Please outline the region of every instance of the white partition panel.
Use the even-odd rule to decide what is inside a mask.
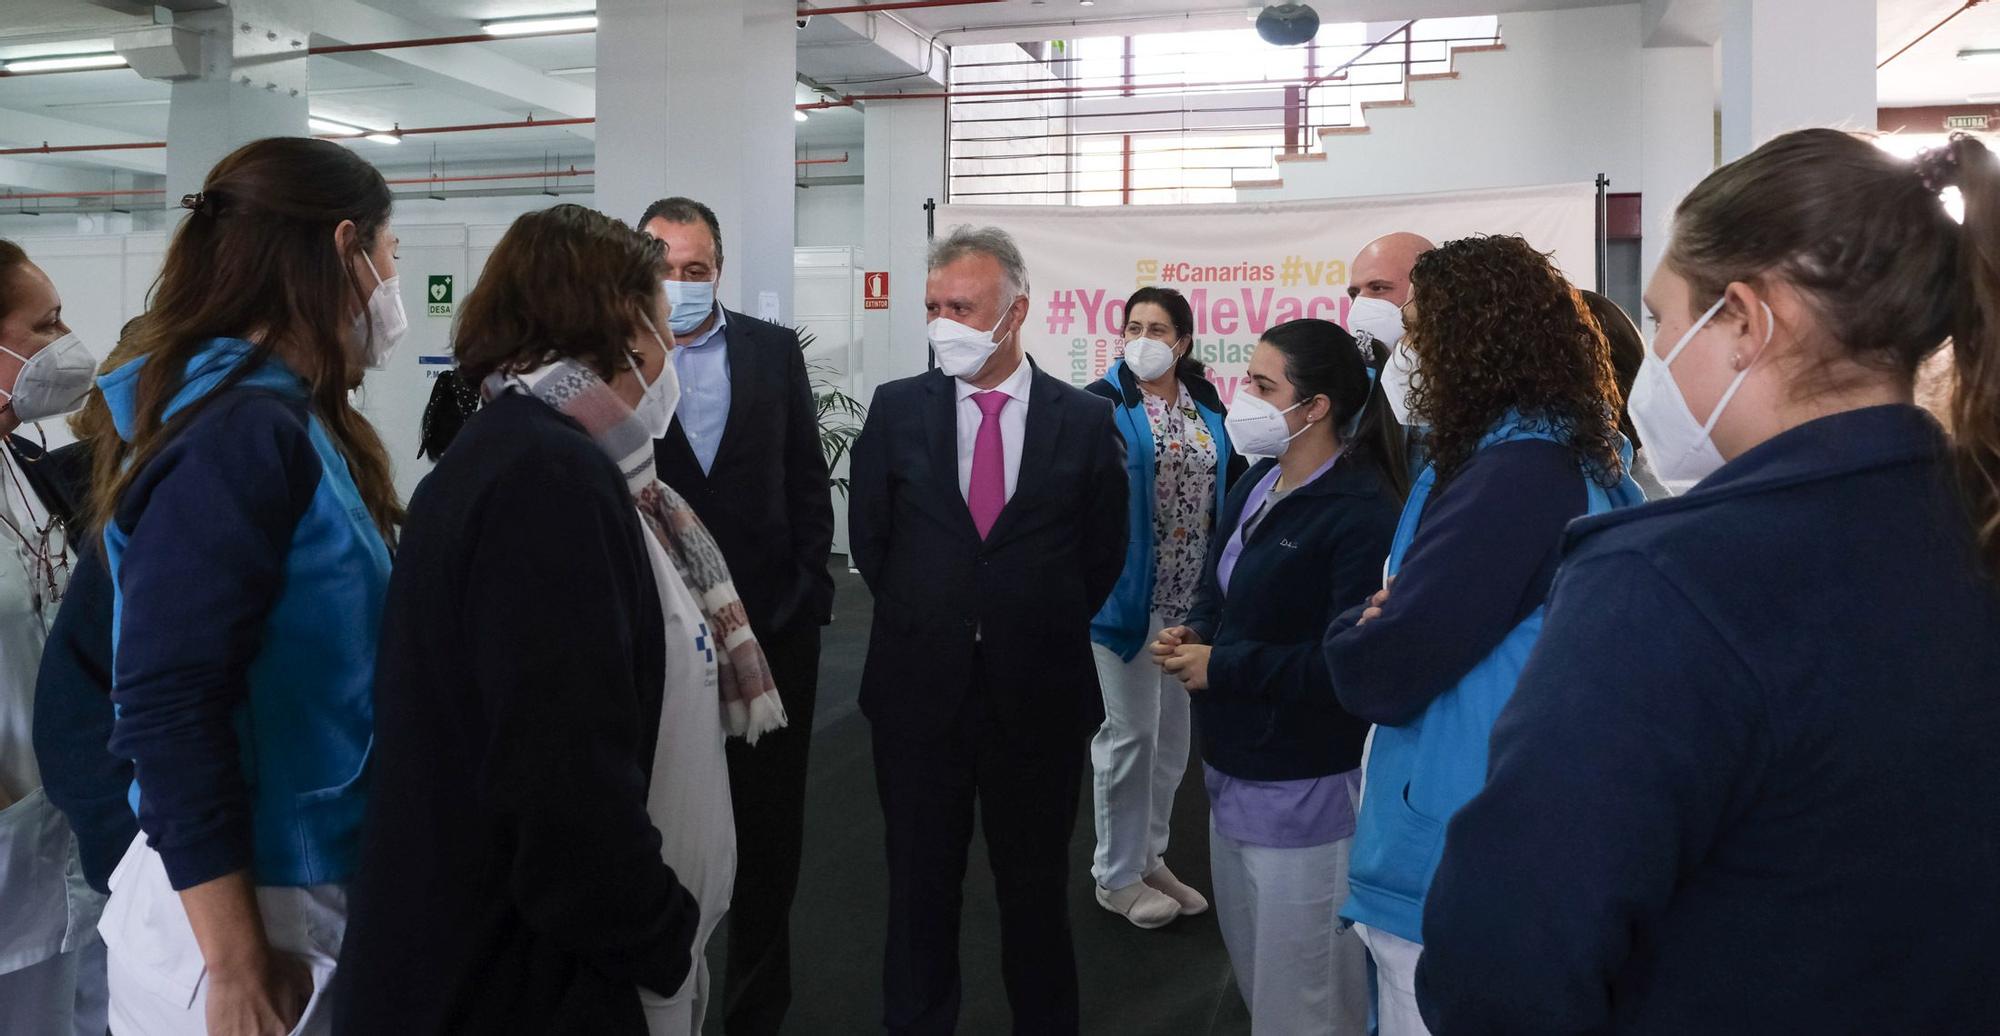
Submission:
[[[852,396],[855,391],[855,359],[862,333],[860,300],[862,292],[859,249],[841,246],[837,247],[805,247],[795,249],[794,283],[796,323],[803,331],[811,333],[815,340],[805,354],[808,361],[817,364],[816,379]],[[836,491],[834,499],[835,521],[834,551],[844,554],[847,550],[846,499]],[[844,457],[832,474],[843,477],[847,470]]]

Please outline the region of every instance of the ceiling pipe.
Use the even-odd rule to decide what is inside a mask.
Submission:
[[[0,202],[71,198],[89,198],[123,196],[152,195],[165,194],[163,189],[128,189],[119,190],[60,192],[17,193],[0,194]]]
[[[830,15],[885,12],[906,10],[969,6],[1005,2],[1005,0],[896,0],[896,2],[865,3],[823,8],[800,7],[796,12],[799,18],[821,15]]]
[[[362,53],[412,48],[496,42],[504,40],[527,39],[594,33],[596,29],[555,29],[498,36],[484,33],[438,37],[395,40],[355,44],[337,44],[308,47],[308,55],[328,55],[350,53]]]
[[[513,173],[415,177],[386,179],[385,183],[392,186],[426,185],[442,183],[469,182],[486,182],[504,180],[556,178],[588,176],[594,175],[594,169],[578,169],[571,167],[567,169]]]
[[[308,55],[330,55],[377,52],[404,49],[487,43],[509,40],[542,38],[596,33],[595,27],[545,30],[497,36],[485,33],[389,40],[360,43],[329,44],[307,47]],[[822,8],[799,7],[795,15],[801,19],[816,15],[833,15],[979,5],[1005,2],[1005,0],[895,0],[895,2],[864,3]],[[108,71],[117,69],[62,69],[32,72],[11,72],[0,68],[0,78],[96,71]]]
[[[1876,65],[1878,71],[1913,48],[1960,15],[1985,1],[1983,0],[1967,0],[1962,6],[1953,11],[1909,43]]]
[[[795,106],[802,111],[852,106],[858,102],[865,103],[920,100],[1000,98],[1041,96],[1056,97],[1101,93],[1114,97],[1123,96],[1127,90],[1159,91],[1213,90],[1219,88],[1258,88],[1281,89],[1287,86],[1308,85],[1317,80],[1300,78],[1276,80],[1263,79],[1190,83],[1115,83],[1083,86],[1023,87],[986,90],[949,90],[918,92],[845,95],[838,100],[806,103]]]
[[[394,127],[390,129],[359,131],[348,133],[316,135],[318,139],[339,140],[352,140],[370,136],[390,135],[399,137],[425,135],[583,125],[594,124],[594,118],[535,119],[531,117],[521,121],[428,127]],[[167,146],[165,140],[129,143],[51,146],[45,143],[40,146],[0,149],[0,156],[55,154],[122,150],[161,149]]]
[[[522,121],[409,128],[397,126],[387,130],[370,131],[359,133],[322,135],[322,139],[352,139],[363,136],[387,134],[393,136],[444,134],[500,130],[587,125],[594,124],[594,118],[584,117],[553,119],[535,119],[531,117]]]
[[[166,148],[166,141],[150,141],[129,143],[88,145],[72,145],[52,146],[45,142],[39,146],[0,149],[0,156],[25,155],[40,155],[103,151],[157,149]]]
[[[386,178],[385,183],[391,186],[423,186],[448,183],[488,182],[510,180],[563,178],[594,176],[595,169],[578,169],[572,166],[566,169],[512,173],[478,174],[393,178]],[[165,190],[158,188],[134,188],[117,190],[17,193],[0,193],[0,203],[31,200],[68,199],[162,195]],[[850,161],[850,153],[844,152],[837,158],[798,159],[796,165],[818,165],[845,164]]]

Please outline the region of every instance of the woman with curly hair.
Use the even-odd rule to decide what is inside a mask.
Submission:
[[[1408,409],[1430,427],[1430,464],[1412,488],[1391,547],[1383,591],[1333,622],[1325,646],[1327,666],[1344,709],[1377,726],[1365,770],[1366,786],[1350,866],[1351,894],[1341,916],[1355,923],[1377,964],[1380,1032],[1385,1036],[1425,1033],[1413,993],[1425,898],[1450,816],[1479,790],[1485,776],[1487,736],[1539,633],[1565,525],[1573,519],[1644,500],[1626,473],[1630,450],[1618,428],[1620,403],[1607,346],[1579,296],[1549,259],[1517,236],[1480,236],[1449,242],[1416,261],[1401,360],[1384,366],[1389,392],[1407,388]]]

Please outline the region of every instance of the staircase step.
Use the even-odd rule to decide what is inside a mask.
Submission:
[[[1279,179],[1233,180],[1232,188],[1239,190],[1258,189],[1275,189],[1284,187],[1284,181]]]
[[[1365,134],[1370,132],[1370,127],[1363,125],[1358,126],[1324,127],[1317,130],[1318,135],[1323,139],[1332,136],[1344,136]]]
[[[1408,98],[1400,99],[1362,101],[1360,107],[1363,112],[1384,108],[1406,108],[1415,106],[1415,101]]]
[[[1445,80],[1455,80],[1460,78],[1460,72],[1454,71],[1431,73],[1416,73],[1408,76],[1408,82],[1419,82]]]
[[[1450,48],[1451,54],[1502,52],[1507,49],[1504,43],[1484,44]]]
[[[1314,162],[1323,162],[1327,160],[1327,155],[1321,151],[1313,153],[1287,154],[1276,155],[1274,159],[1277,163]]]

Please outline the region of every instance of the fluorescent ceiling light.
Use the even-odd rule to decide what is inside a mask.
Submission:
[[[392,145],[401,143],[401,138],[394,134],[348,124],[318,116],[309,116],[309,128],[315,133],[348,137],[359,137],[373,142]]]
[[[1964,61],[1993,61],[2000,60],[2000,48],[1968,48],[1957,51],[1958,59]]]
[[[808,121],[808,115],[805,111],[795,109],[794,115],[795,117],[795,122],[804,123]]]
[[[120,68],[129,65],[125,57],[115,53],[100,53],[94,54],[41,57],[10,60],[1,65],[5,71],[17,73],[66,71],[70,70]]]
[[[599,22],[594,11],[585,13],[500,19],[483,22],[481,26],[485,33],[495,36],[508,36],[547,32],[582,30],[594,30]]]

